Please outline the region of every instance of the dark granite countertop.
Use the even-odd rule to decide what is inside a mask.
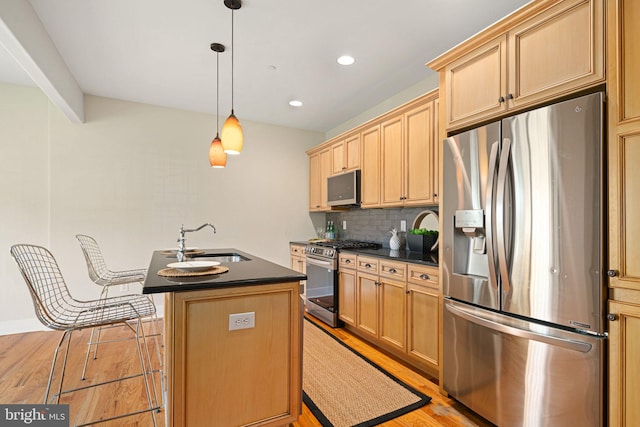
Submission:
[[[190,277],[168,277],[160,276],[156,273],[162,269],[167,268],[167,264],[177,262],[175,255],[169,255],[161,251],[154,251],[150,263],[146,278],[142,290],[143,294],[186,291],[226,287],[244,286],[305,280],[307,276],[293,270],[232,248],[225,248],[221,249],[206,249],[204,255],[198,255],[190,260],[200,257],[204,257],[199,260],[207,260],[206,255],[215,255],[236,254],[249,260],[238,262],[223,262],[219,265],[228,267],[229,271],[222,274]]]
[[[410,262],[435,267],[439,266],[438,251],[426,253],[404,250],[392,250],[384,247],[377,249],[346,249],[341,252],[348,252],[379,257],[404,262]]]

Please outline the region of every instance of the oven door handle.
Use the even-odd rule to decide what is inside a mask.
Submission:
[[[334,263],[331,261],[327,261],[314,258],[307,256],[306,259],[307,264],[316,265],[314,266],[324,267],[332,269],[334,269]]]

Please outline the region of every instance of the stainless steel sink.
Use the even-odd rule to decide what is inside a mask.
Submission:
[[[218,254],[199,254],[193,257],[188,258],[191,260],[198,260],[205,261],[203,260],[211,261],[215,261],[223,263],[229,263],[247,261],[251,259],[236,253],[230,253],[222,254],[216,253]]]

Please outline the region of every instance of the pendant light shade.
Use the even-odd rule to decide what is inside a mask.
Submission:
[[[241,0],[224,0],[224,5],[232,10],[232,20],[231,24],[232,32],[232,48],[231,55],[232,73],[231,78],[232,82],[231,93],[232,100],[231,104],[231,113],[223,125],[222,136],[223,145],[225,153],[233,155],[241,154],[240,153],[243,147],[243,131],[238,119],[234,113],[234,36],[234,11],[241,8]]]
[[[222,168],[226,167],[227,155],[224,151],[221,141],[217,133],[216,136],[211,143],[209,150],[209,158],[210,164],[212,168]]]
[[[235,155],[240,153],[243,147],[243,135],[242,128],[232,109],[231,115],[226,120],[223,126],[222,135],[223,144],[225,153]]]
[[[218,110],[219,96],[219,54],[225,50],[224,46],[218,43],[212,43],[210,47],[216,54],[216,65],[217,63],[216,80],[216,135],[210,145],[209,152],[209,160],[212,168],[222,168],[226,167],[227,155],[224,151],[222,143],[219,137],[219,114]]]

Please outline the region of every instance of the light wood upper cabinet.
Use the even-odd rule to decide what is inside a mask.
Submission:
[[[361,208],[380,207],[380,185],[381,181],[380,154],[380,125],[375,125],[362,132],[361,137],[362,150],[361,165]]]
[[[640,291],[640,211],[640,129],[640,83],[638,79],[640,72],[640,28],[637,23],[640,22],[640,3],[634,0],[614,0],[609,2],[608,73],[609,78],[608,107],[608,145],[609,245],[609,269],[612,275],[609,280],[609,286],[613,288],[625,288]]]
[[[403,116],[399,115],[381,123],[381,161],[382,167],[381,204],[388,207],[393,206],[403,206],[404,182],[404,161],[403,157],[404,149],[403,124]]]
[[[332,155],[332,174],[336,174],[360,168],[360,134],[358,133],[339,141],[331,145]]]
[[[433,180],[435,157],[435,137],[437,130],[434,124],[434,101],[432,100],[401,112],[381,124],[382,178],[382,207],[424,205],[435,202],[434,180]]]
[[[331,151],[328,147],[318,152],[309,155],[309,211],[324,211],[329,210],[327,199],[327,179],[331,174],[332,162]]]
[[[580,87],[584,87],[604,80],[604,0],[565,0],[515,27],[508,32],[508,90],[507,97],[512,96],[507,102],[509,108],[527,106],[571,92]]]
[[[356,169],[361,169],[361,208],[371,208],[412,206],[424,206],[437,203],[439,147],[435,147],[439,139],[436,107],[438,91],[433,90],[377,118],[319,146],[307,151],[310,159],[310,197],[309,210],[314,211],[327,211],[331,209],[326,204],[326,177]],[[324,174],[325,179],[319,179],[326,166],[326,159],[320,155],[327,149],[330,157],[328,175]]]
[[[437,203],[438,143],[436,136],[438,131],[436,109],[438,99],[413,108],[403,114],[405,143],[404,166],[405,185],[404,190],[404,202],[405,206],[430,204]]]
[[[447,101],[446,125],[447,129],[478,121],[485,117],[502,113],[507,109],[504,101],[507,91],[506,34],[501,36],[466,54],[445,67],[444,71],[445,77],[445,94]]]
[[[437,59],[429,63],[430,67],[441,72],[441,90],[445,95],[446,129],[451,130],[473,125],[482,121],[530,106],[548,101],[604,81],[604,0],[557,0],[534,2]]]

